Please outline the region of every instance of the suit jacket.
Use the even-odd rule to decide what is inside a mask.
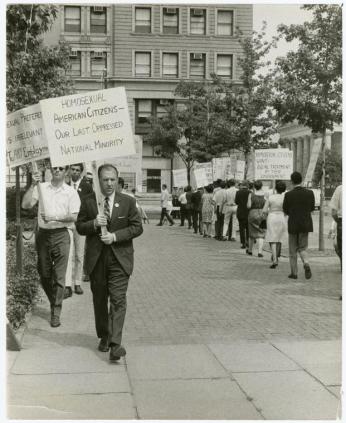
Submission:
[[[235,198],[235,202],[238,207],[237,210],[237,218],[240,219],[247,219],[248,217],[249,211],[247,207],[248,195],[249,197],[250,191],[247,189],[240,188],[236,193]]]
[[[77,190],[78,193],[81,200],[88,195],[94,192],[91,184],[86,181],[85,177],[83,177],[81,181]],[[70,185],[73,187],[73,181],[71,180],[69,184]]]
[[[116,237],[116,242],[111,244],[112,251],[126,273],[129,275],[133,272],[133,246],[132,239],[142,234],[143,230],[141,217],[136,206],[136,200],[128,195],[115,192],[114,201],[110,224],[109,232],[115,233]],[[77,232],[81,235],[86,235],[85,268],[87,274],[91,273],[105,245],[100,239],[100,227],[95,228],[94,221],[98,213],[95,194],[93,193],[82,199],[80,211],[77,218],[76,225]]]
[[[313,226],[311,214],[315,207],[315,201],[313,191],[308,189],[298,186],[286,193],[284,198],[283,205],[283,210],[286,215],[288,215],[288,232],[291,234],[304,233],[313,232]]]
[[[203,210],[202,209],[202,205],[201,201],[202,197],[202,194],[200,190],[196,190],[198,191],[193,192],[191,196],[192,210],[199,211]]]

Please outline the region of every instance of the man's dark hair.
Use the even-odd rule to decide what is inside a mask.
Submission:
[[[258,180],[257,179],[254,183],[254,187],[256,190],[260,190],[261,189],[263,185],[262,181]]]
[[[164,183],[162,186],[163,189],[166,189],[167,187],[166,183],[165,185]]]
[[[84,169],[84,167],[83,163],[74,163],[76,164],[72,164],[71,163],[70,168],[73,166],[78,166],[80,169],[82,173]]]
[[[227,181],[227,187],[230,187],[235,186],[235,180],[233,179],[231,179]]]
[[[186,192],[190,192],[192,189],[190,185],[189,184],[186,188]]]
[[[300,172],[298,172],[296,171],[292,173],[290,179],[291,177],[291,181],[296,185],[301,183],[302,181],[302,176]]]
[[[208,193],[212,193],[214,188],[213,184],[210,184],[205,188]]]
[[[221,181],[219,186],[223,189],[226,187],[226,182],[225,181]]]
[[[98,169],[98,176],[100,179],[101,173],[104,170],[108,170],[112,169],[115,170],[117,176],[118,178],[118,171],[116,167],[114,165],[110,164],[105,164],[101,165]]]
[[[284,181],[277,181],[275,185],[275,190],[276,188],[277,193],[281,194],[281,193],[285,192],[286,188],[286,185]]]
[[[124,179],[121,177],[119,177],[118,180],[118,185],[122,187],[120,188],[124,188],[124,183],[125,185]]]

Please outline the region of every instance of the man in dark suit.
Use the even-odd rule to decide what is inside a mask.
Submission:
[[[238,207],[237,208],[237,218],[239,223],[239,227],[241,246],[243,249],[248,247],[249,234],[248,233],[248,218],[249,210],[247,207],[248,197],[251,192],[248,188],[248,184],[245,180],[239,185],[239,189],[236,193],[235,198],[235,203]]]
[[[203,225],[202,220],[202,203],[201,201],[203,188],[198,188],[193,192],[191,197],[192,209],[192,219],[194,232],[196,235],[198,231],[202,236],[203,232],[202,229]]]
[[[291,176],[291,181],[293,185],[293,189],[285,194],[283,205],[283,211],[288,217],[289,251],[289,255],[291,271],[290,275],[288,277],[292,279],[297,279],[298,270],[297,259],[297,253],[299,254],[303,263],[305,272],[305,278],[310,279],[312,275],[310,266],[308,260],[307,250],[308,246],[308,233],[313,231],[313,224],[311,214],[315,207],[315,201],[313,192],[301,186],[302,180],[302,175],[298,172],[293,172]]]
[[[64,292],[64,299],[68,298],[72,296],[72,285],[74,285],[74,292],[79,295],[83,294],[83,291],[81,287],[83,276],[83,269],[85,246],[85,236],[79,235],[74,225],[69,231],[71,240],[70,249],[69,260],[66,275],[66,282]],[[73,187],[77,192],[81,201],[86,196],[93,192],[92,186],[87,182],[85,178],[81,176],[84,169],[83,163],[79,163],[70,165],[70,181],[69,185]]]
[[[99,183],[102,195],[99,201],[104,213],[99,213],[94,193],[83,199],[76,223],[78,233],[86,236],[85,269],[90,278],[93,300],[97,335],[100,339],[98,349],[106,353],[110,348],[110,362],[116,361],[126,354],[125,348],[121,345],[122,333],[126,311],[126,295],[129,278],[133,269],[133,248],[132,239],[142,234],[143,230],[135,199],[127,195],[117,192],[118,174],[117,170],[112,164],[104,164],[98,168]],[[108,314],[108,297],[110,305]],[[103,231],[100,227],[108,228]]]

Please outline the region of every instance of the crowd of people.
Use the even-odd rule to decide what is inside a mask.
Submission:
[[[306,279],[310,279],[312,274],[307,251],[308,247],[308,234],[313,231],[312,213],[315,208],[315,198],[312,191],[302,186],[302,175],[298,172],[293,172],[291,176],[291,189],[287,191],[286,182],[277,180],[274,189],[264,191],[262,181],[258,180],[253,182],[243,181],[238,184],[233,179],[225,181],[219,179],[210,185],[192,190],[191,186],[187,186],[183,189],[173,188],[171,206],[169,202],[169,197],[166,186],[163,186],[161,201],[162,212],[160,221],[158,225],[162,226],[165,216],[171,225],[175,225],[173,218],[180,218],[180,226],[185,226],[186,220],[188,229],[193,229],[193,233],[199,233],[205,238],[213,238],[219,241],[236,241],[236,234],[238,228],[240,239],[240,247],[250,256],[255,255],[255,244],[257,248],[257,256],[263,259],[263,248],[265,240],[269,244],[271,252],[271,269],[276,269],[281,255],[282,243],[288,238],[289,259],[291,271],[287,278],[298,279],[298,255],[301,258]],[[341,208],[341,188],[337,188],[336,194],[337,200],[331,202],[333,209],[332,214],[338,229],[338,242],[341,246],[342,213]]]

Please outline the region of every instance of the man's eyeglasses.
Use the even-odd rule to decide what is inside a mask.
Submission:
[[[66,169],[63,167],[54,167],[51,169],[56,170],[62,171]]]

